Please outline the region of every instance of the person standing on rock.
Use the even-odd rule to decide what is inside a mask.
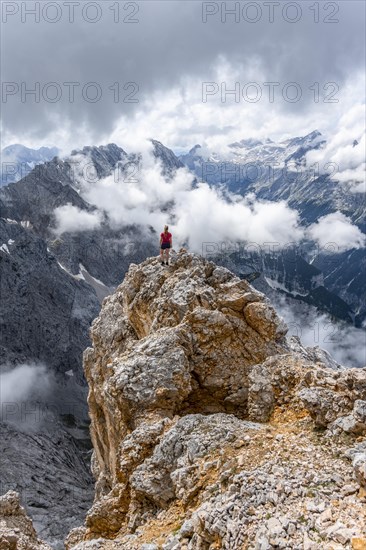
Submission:
[[[171,247],[172,249],[172,234],[167,230],[169,229],[167,225],[165,225],[164,228],[164,232],[161,233],[160,238],[160,255],[161,265],[169,265],[169,251]]]

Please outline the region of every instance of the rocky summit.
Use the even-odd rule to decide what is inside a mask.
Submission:
[[[146,550],[290,549],[307,550],[366,549],[366,368],[347,368],[336,363],[329,354],[318,348],[304,348],[299,339],[286,337],[287,328],[265,296],[225,268],[183,249],[172,253],[170,267],[162,266],[157,258],[150,258],[138,265],[132,263],[123,282],[112,295],[104,299],[101,312],[91,327],[92,346],[84,352],[84,369],[89,388],[88,400],[93,448],[92,470],[96,481],[94,502],[86,517],[85,524],[71,531],[65,543],[67,550],[101,549]]]

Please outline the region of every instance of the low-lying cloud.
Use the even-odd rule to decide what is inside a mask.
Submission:
[[[55,212],[58,233],[98,228],[105,213],[113,229],[132,224],[153,227],[159,235],[164,224],[168,223],[174,235],[174,246],[187,245],[192,251],[200,252],[204,242],[218,242],[223,240],[279,243],[280,247],[292,242],[297,242],[304,236],[297,211],[289,207],[285,201],[276,203],[257,200],[253,194],[245,197],[221,191],[203,182],[193,185],[193,175],[185,168],[178,169],[172,178],[168,179],[162,174],[160,161],[153,161],[149,149],[144,147],[143,162],[137,175],[124,177],[117,171],[109,177],[94,182],[90,184],[78,182],[81,196],[90,204],[97,206],[99,210],[92,212],[84,212],[73,206],[68,205],[57,208]]]
[[[330,241],[334,242],[337,246],[337,251],[342,252],[349,249],[356,248],[356,249],[365,247],[365,236],[357,226],[353,225],[351,220],[342,213],[338,211],[322,217],[308,228],[308,234],[312,240],[316,241],[321,247],[325,247]]]
[[[76,185],[80,194],[86,202],[97,207],[95,211],[87,212],[69,204],[55,209],[55,215],[58,234],[97,229],[105,218],[114,230],[129,225],[151,226],[159,234],[164,224],[168,223],[174,236],[174,248],[185,245],[195,252],[202,252],[205,243],[234,242],[251,242],[262,246],[269,243],[275,244],[278,249],[310,238],[323,247],[330,242],[335,243],[339,252],[364,246],[364,235],[346,216],[339,212],[329,214],[307,228],[301,226],[299,214],[284,201],[274,202],[258,200],[253,193],[242,197],[203,182],[194,182],[194,176],[185,168],[179,168],[171,179],[163,175],[160,160],[156,160],[151,153],[151,144],[139,139],[134,151],[142,150],[142,161],[136,174],[123,174],[118,167],[111,176],[99,180],[93,177],[87,181],[83,170],[79,170]],[[83,157],[81,164],[92,163]]]
[[[327,136],[327,142],[324,148],[309,151],[306,156],[309,165],[318,163],[320,169],[324,174],[332,170],[335,165],[337,171],[332,176],[334,180],[338,180],[342,184],[347,184],[351,192],[366,192],[365,181],[366,175],[365,150],[366,146],[365,133],[365,104],[359,104],[352,107],[342,115],[334,131]]]
[[[61,234],[65,232],[77,232],[97,229],[100,225],[102,221],[102,213],[97,210],[92,212],[88,212],[68,203],[55,209],[54,213],[56,225],[56,233]]]
[[[53,383],[52,375],[48,372],[46,366],[41,364],[22,364],[12,368],[3,366],[4,370],[0,375],[0,419],[5,422],[27,425],[38,423],[40,419],[35,404],[37,402],[46,400],[52,389]]]
[[[298,336],[304,346],[314,347],[317,346],[328,351],[337,362],[347,367],[362,367],[366,366],[366,334],[365,329],[356,328],[340,321],[336,321],[325,314],[319,314],[316,308],[307,304],[277,294],[271,296],[271,301],[279,315],[283,317],[289,329],[288,336]]]

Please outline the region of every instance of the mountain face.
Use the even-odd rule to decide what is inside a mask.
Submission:
[[[278,143],[268,140],[264,142],[257,140],[248,139],[228,145],[233,154],[223,160],[218,154],[206,158],[200,154],[201,147],[197,144],[188,154],[180,156],[181,161],[196,174],[200,180],[216,186],[222,186],[232,192],[244,195],[254,193],[259,198],[272,201],[286,200],[290,206],[299,211],[303,223],[307,225],[316,221],[322,216],[339,210],[350,218],[362,231],[366,233],[366,209],[362,193],[354,193],[350,184],[339,184],[334,177],[322,174],[325,166],[307,166],[305,156],[308,151],[321,149],[326,143],[317,130],[305,136],[295,138]]]
[[[155,140],[151,140],[153,147],[153,153],[154,157],[160,160],[162,164],[162,171],[163,175],[168,176],[172,176],[175,171],[180,168],[184,167],[184,164],[176,156],[172,151],[159,142]]]
[[[68,159],[62,160],[57,157],[51,161],[38,166],[27,176],[18,182],[5,187],[0,190],[0,207],[2,217],[30,223],[33,229],[40,235],[44,237],[48,236],[53,213],[55,208],[68,204],[89,212],[95,211],[95,207],[85,202],[79,194],[79,184],[81,172],[87,178],[93,179],[107,176],[111,174],[118,161],[127,157],[126,152],[112,144],[108,146],[94,147],[85,147],[81,152],[73,151]]]
[[[0,363],[18,364],[29,361],[40,361],[48,365],[54,372],[63,373],[72,369],[80,384],[83,379],[81,367],[81,355],[90,340],[88,334],[90,323],[99,312],[99,303],[96,295],[83,280],[77,280],[60,267],[55,257],[48,251],[46,242],[18,224],[0,219],[0,269],[1,273],[0,284],[1,305],[0,318]]]
[[[366,234],[366,206],[363,193],[354,193],[351,183],[339,183],[332,176],[321,174],[319,167],[307,165],[305,156],[308,151],[322,149],[326,142],[317,130],[305,136],[293,138],[279,143],[268,140],[245,139],[229,145],[232,155],[222,160],[219,155],[202,156],[200,144],[193,147],[188,154],[179,156],[183,163],[200,179],[215,187],[245,196],[253,192],[256,198],[275,202],[283,200],[299,212],[302,224],[308,226],[328,214],[339,211],[348,217],[362,232]],[[221,259],[219,255],[214,258],[237,272],[245,271],[250,264],[258,266],[251,271],[259,272],[282,292],[286,292],[291,297],[308,303],[338,319],[346,320],[361,328],[366,319],[365,292],[366,254],[364,250],[354,250],[338,253],[318,249],[315,259],[311,244],[306,242],[300,254],[296,251],[277,252],[276,256],[263,252],[260,258],[255,253],[238,258],[233,254]]]
[[[99,311],[99,301],[93,289],[83,280],[77,280],[60,267],[56,259],[48,250],[46,242],[21,224],[0,219],[0,384],[1,416],[0,482],[2,489],[13,489],[20,492],[23,503],[32,517],[38,533],[53,544],[54,549],[61,549],[67,523],[72,527],[82,520],[92,498],[92,481],[88,467],[90,446],[86,400],[87,388],[81,365],[82,352],[89,343],[89,326]],[[11,383],[5,378],[15,372],[27,364],[27,377],[43,365],[38,382],[41,386],[47,385],[47,393],[38,392],[35,386],[25,393],[26,375],[17,375]],[[65,510],[69,510],[69,515],[65,518]]]
[[[91,329],[93,346],[84,352],[84,367],[90,390],[88,398],[93,446],[93,472],[96,479],[95,500],[87,515],[85,525],[71,531],[66,541],[67,550],[81,550],[95,546],[104,549],[230,548],[300,548],[305,544],[324,549],[323,540],[366,543],[364,530],[366,487],[365,465],[366,405],[366,369],[347,369],[340,366],[325,352],[317,348],[304,348],[298,339],[287,340],[285,326],[264,296],[228,270],[182,249],[172,256],[170,268],[162,269],[156,257],[131,266],[122,284],[103,303],[102,310]]]
[[[366,259],[365,250],[350,250],[337,255],[319,255],[312,264],[324,273],[324,283],[331,292],[347,303],[354,313],[354,322],[356,326],[362,326],[365,320],[366,302],[365,284],[366,268]]]
[[[21,179],[30,173],[36,165],[49,161],[59,153],[59,149],[55,147],[50,148],[46,147],[42,147],[37,150],[28,148],[19,144],[15,144],[4,148],[1,152],[1,170],[0,187]]]
[[[75,151],[65,160],[55,159],[37,167],[25,178],[0,190],[0,211],[3,218],[26,224],[38,235],[46,240],[49,248],[63,266],[75,276],[83,276],[84,270],[89,283],[100,290],[102,298],[120,282],[131,261],[139,261],[157,251],[158,236],[149,228],[142,228],[136,225],[127,225],[121,229],[114,229],[107,218],[103,219],[99,228],[95,230],[67,231],[57,238],[54,231],[55,223],[54,212],[56,208],[69,205],[87,213],[96,212],[96,207],[86,202],[80,194],[80,186],[88,184],[111,175],[114,170],[118,170],[118,177],[123,178],[123,174],[139,166],[142,157],[132,154],[128,155],[123,149],[113,144],[99,147],[86,147],[81,151]],[[173,153],[159,142],[153,141],[153,152],[155,157],[160,159],[164,173],[171,175],[178,168],[182,166]]]
[[[77,440],[68,433],[56,417],[48,417],[42,412],[42,426],[37,425],[35,430],[18,424],[14,425],[0,422],[0,432],[2,444],[1,457],[1,482],[2,492],[15,491],[20,495],[22,503],[33,520],[33,524],[40,538],[49,542],[54,550],[63,550],[65,533],[82,522],[93,498],[93,482],[90,471],[89,460],[84,459]],[[40,411],[37,407],[28,402],[29,411]],[[2,545],[1,528],[0,529],[0,548],[9,548]],[[32,548],[32,546],[19,546],[10,548]],[[87,434],[88,427],[85,423],[84,430]],[[1,503],[0,499],[0,516],[2,520]],[[42,547],[34,545],[37,550]]]

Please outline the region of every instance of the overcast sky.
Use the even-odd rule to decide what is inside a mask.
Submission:
[[[321,2],[226,2],[226,10],[237,9],[236,14],[225,14],[225,3],[178,0],[123,2],[110,1],[90,2],[82,0],[78,2],[2,2],[2,92],[3,146],[18,142],[32,147],[55,145],[65,150],[89,144],[103,144],[113,141],[130,151],[143,138],[152,137],[177,151],[185,150],[199,142],[214,149],[238,139],[268,136],[275,140],[305,134],[317,128],[327,136],[338,129],[341,118],[354,106],[364,104],[365,26],[365,3],[361,1]],[[24,92],[38,86],[40,91],[39,99]],[[29,11],[40,8],[39,23]],[[224,95],[226,90],[236,89],[238,95]],[[96,93],[101,93],[100,99],[93,102]],[[271,90],[268,81],[277,83]]]

